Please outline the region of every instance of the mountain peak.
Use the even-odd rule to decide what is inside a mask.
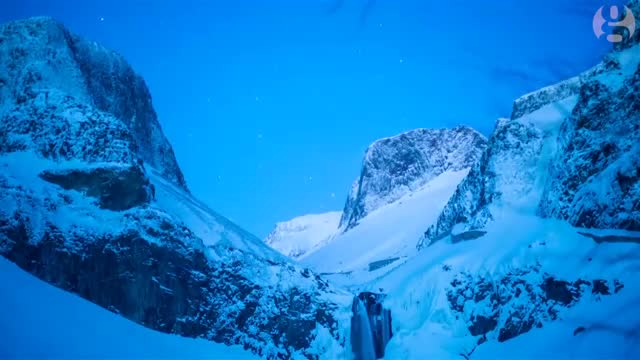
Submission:
[[[340,224],[340,228],[350,229],[369,213],[382,206],[397,200],[407,193],[415,190],[427,182],[446,171],[458,171],[472,166],[479,158],[486,144],[486,137],[468,126],[458,126],[451,129],[417,129],[375,141],[366,149],[360,176],[354,183],[345,205]]]
[[[131,67],[121,55],[98,44],[71,33],[60,23],[49,17],[36,17],[0,25],[0,84],[5,85],[0,88],[0,115],[35,112],[60,111],[58,104],[62,103],[88,106],[111,118],[110,123],[121,123],[131,135],[134,144],[132,150],[137,157],[159,171],[167,178],[187,191],[187,186],[171,146],[163,133],[152,103],[151,96],[145,82]],[[70,161],[75,154],[65,151],[61,158]],[[32,139],[41,146],[45,146],[43,139]],[[113,149],[117,144],[105,144]],[[43,134],[52,133],[44,129]]]

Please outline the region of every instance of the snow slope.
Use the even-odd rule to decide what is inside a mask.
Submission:
[[[277,223],[273,231],[267,237],[264,242],[271,247],[283,254],[287,256],[295,259],[303,257],[318,248],[326,244],[337,231],[342,212],[338,211],[319,214],[311,214],[297,217],[288,221]]]
[[[237,249],[262,259],[280,262],[286,261],[286,258],[265,244],[258,238],[211,209],[205,204],[190,194],[175,186],[172,182],[168,181],[155,169],[147,167],[150,180],[155,186],[156,192],[155,204],[177,218],[200,238],[205,246],[215,251],[208,253],[214,257],[219,257],[216,251],[225,251],[222,249]]]
[[[382,274],[416,253],[415,242],[422,234],[426,226],[433,222],[468,171],[468,170],[446,172],[436,177],[415,192],[407,194],[395,202],[381,207],[361,219],[358,225],[346,232],[338,234],[327,245],[300,259],[301,263],[329,276],[333,281],[345,285],[360,284]],[[369,271],[370,265],[378,261],[382,261],[380,268]],[[384,267],[384,262],[391,259],[397,259]]]
[[[0,344],[0,359],[50,358],[81,359],[130,358],[231,359],[259,359],[239,346],[228,346],[201,339],[193,339],[160,333],[146,328],[85,300],[48,284],[32,276],[4,258],[0,258],[0,271],[3,280],[0,284],[0,333],[2,337]]]
[[[640,350],[640,314],[635,310],[640,302],[640,283],[637,279],[640,271],[640,233],[600,230],[597,235],[613,234],[635,237],[635,242],[599,243],[577,233],[589,230],[574,228],[563,222],[526,215],[510,215],[487,226],[487,234],[479,239],[453,244],[448,241],[438,242],[381,278],[368,284],[365,288],[374,291],[382,287],[388,295],[384,304],[392,309],[395,334],[387,348],[390,358],[422,359],[427,358],[459,358],[461,353],[474,358],[626,358]],[[544,284],[552,278],[557,280],[554,284],[565,284],[573,299],[565,301]],[[494,320],[493,328],[475,335],[470,334],[480,315]],[[600,294],[594,284],[599,280],[608,285],[607,294]],[[506,335],[516,335],[506,340],[499,340]],[[574,336],[579,326],[585,329]],[[514,324],[519,326],[517,330],[510,328]],[[590,283],[580,285],[580,280]]]

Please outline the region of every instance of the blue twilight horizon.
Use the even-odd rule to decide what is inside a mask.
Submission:
[[[162,128],[172,144],[192,192],[216,210],[262,238],[276,222],[300,215],[341,209],[352,181],[358,176],[363,152],[372,141],[416,128],[449,127],[464,123],[488,136],[497,118],[509,116],[513,100],[528,92],[578,74],[597,63],[609,47],[607,42],[593,36],[592,18],[599,6],[613,4],[597,0],[516,1],[344,0],[270,0],[156,1],[6,0],[0,6],[0,22],[35,16],[53,16],[74,32],[121,53],[147,81]]]

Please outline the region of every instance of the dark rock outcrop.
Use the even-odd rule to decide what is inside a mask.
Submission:
[[[489,337],[494,338],[501,343],[532,330],[535,327],[544,327],[543,323],[560,319],[563,309],[574,306],[585,296],[609,295],[608,284],[622,284],[616,279],[609,281],[600,279],[592,282],[579,279],[573,282],[557,279],[550,275],[541,272],[539,264],[510,271],[499,276],[476,276],[465,272],[456,274],[446,293],[451,311],[466,322],[471,336],[482,336],[483,342]]]
[[[47,181],[58,185],[67,190],[73,189],[82,192],[88,196],[97,198],[99,207],[105,209],[120,211],[147,204],[153,199],[153,186],[145,174],[143,169],[138,166],[111,166],[57,171],[47,170],[40,173],[40,177]]]

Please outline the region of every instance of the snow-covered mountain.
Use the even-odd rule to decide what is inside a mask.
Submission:
[[[376,141],[370,145],[365,153],[360,178],[354,182],[343,212],[331,212],[326,214],[301,216],[286,222],[278,223],[265,242],[274,248],[329,276],[360,271],[369,272],[368,267],[382,268],[415,252],[415,241],[422,233],[425,225],[431,224],[468,170],[481,155],[486,145],[486,138],[471,128],[460,126],[453,129],[418,129]]]
[[[573,78],[516,99],[510,119],[501,119],[475,162],[465,172],[446,171],[429,179],[422,187],[408,188],[401,181],[399,200],[379,201],[394,192],[375,185],[372,200],[357,201],[362,183],[356,182],[343,215],[342,231],[327,244],[301,260],[336,283],[348,286],[353,291],[385,292],[384,305],[392,310],[394,335],[386,349],[389,358],[417,359],[432,358],[630,358],[639,352],[640,317],[635,310],[640,301],[640,230],[639,225],[640,195],[640,96],[640,34],[620,44],[595,67]],[[396,162],[394,157],[363,173],[391,174]],[[629,5],[636,14],[640,12],[640,1],[632,1]],[[399,150],[400,159],[413,158]],[[404,167],[412,175],[413,166]]]
[[[463,126],[452,129],[420,129],[376,141],[366,151],[360,178],[355,182],[354,189],[350,194],[341,217],[342,225],[340,229],[334,229],[333,234],[324,241],[299,259],[302,264],[310,266],[338,284],[349,286],[357,286],[367,279],[374,279],[402,263],[416,252],[415,243],[426,227],[433,222],[470,168],[483,152],[486,140],[480,133]],[[306,238],[317,236],[308,232],[301,234]],[[298,239],[301,243],[307,240]]]
[[[287,358],[299,353],[309,357],[341,351],[344,337],[340,313],[351,297],[333,288],[318,275],[291,262],[258,239],[216,213],[189,194],[170,145],[162,133],[144,82],[118,54],[70,33],[60,24],[49,18],[34,18],[0,25],[0,169],[0,254],[35,276],[149,328],[163,332],[239,345],[265,357]]]
[[[85,162],[102,157],[124,162],[131,159],[115,157],[120,155],[119,147],[133,145],[125,139],[118,143],[109,143],[112,138],[119,139],[125,134],[135,138],[136,149],[128,149],[186,191],[187,189],[184,178],[175,158],[173,150],[163,133],[152,105],[151,97],[143,79],[133,71],[122,56],[93,42],[85,40],[73,34],[54,21],[46,18],[35,18],[26,22],[15,22],[4,24],[0,30],[1,41],[0,50],[0,113],[7,117],[3,122],[12,132],[22,134],[28,133],[43,146],[48,143],[49,148],[40,148],[51,158],[74,158],[83,153]],[[73,115],[74,108],[88,106],[94,114],[91,118],[94,122],[78,122],[77,126],[70,129],[59,129],[54,120],[57,116]],[[2,151],[22,149],[30,146],[15,137],[1,138]],[[100,127],[107,123],[115,123],[101,117],[112,117],[120,120],[103,134],[110,136],[98,137]],[[30,122],[28,117],[54,117],[46,121],[55,128],[34,125],[38,122]],[[60,114],[58,104],[64,104],[67,114]],[[68,137],[74,137],[73,142]]]
[[[337,231],[342,212],[329,212],[321,214],[312,214],[297,217],[288,221],[277,223],[274,229],[265,239],[265,243],[285,255],[294,259],[298,259],[304,256],[318,248],[323,246]]]
[[[352,295],[343,289],[384,293],[384,305],[393,313],[393,336],[386,349],[387,358],[633,358],[640,350],[640,316],[636,310],[640,300],[640,42],[640,32],[617,46],[601,63],[583,74],[516,99],[510,119],[499,119],[488,141],[472,129],[418,130],[378,141],[367,149],[360,177],[354,184],[343,212],[303,217],[279,224],[266,242],[300,261],[293,262],[191,196],[154,115],[145,118],[151,124],[141,125],[122,108],[121,92],[151,106],[146,88],[134,74],[121,57],[73,35],[50,19],[39,18],[2,26],[0,35],[0,156],[0,254],[37,277],[154,330],[239,345],[265,357],[349,358],[348,309]],[[3,282],[26,276],[0,260]],[[6,311],[0,325],[17,329],[20,323],[3,321],[10,316]],[[166,146],[163,157],[145,153]],[[640,15],[640,1],[632,0],[629,6]],[[127,93],[128,80],[143,88]],[[95,65],[100,71],[81,69]]]
[[[486,143],[485,137],[469,127],[461,126],[452,129],[418,129],[395,136],[378,140],[369,146],[365,154],[360,176],[353,184],[345,205],[339,227],[347,230],[354,227],[363,218],[376,209],[400,199],[401,197],[418,189],[437,176],[448,171],[458,171],[471,167],[479,158]]]
[[[418,243],[419,253],[383,276],[361,285],[362,289],[375,291],[381,289],[388,294],[385,304],[393,311],[395,335],[386,349],[392,358],[617,358],[633,357],[639,350],[640,317],[634,309],[640,301],[640,263],[638,223],[640,156],[637,146],[640,126],[638,87],[640,76],[640,37],[636,36],[613,50],[600,64],[576,77],[524,96],[515,102],[511,119],[499,119],[484,153],[455,191],[443,210]],[[640,12],[640,2],[633,1],[629,4],[635,13]]]
[[[489,142],[487,150],[458,189],[435,224],[428,229],[417,247],[422,248],[456,231],[480,229],[503,213],[512,211],[565,220],[577,227],[640,230],[640,112],[640,99],[638,95],[640,88],[640,49],[637,36],[616,47],[600,64],[580,75],[524,96],[515,101],[511,118],[499,120]]]

